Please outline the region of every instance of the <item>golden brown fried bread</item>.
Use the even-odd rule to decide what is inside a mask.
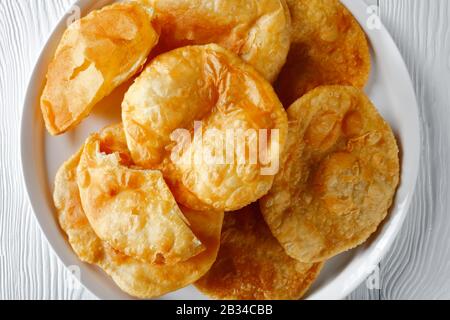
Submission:
[[[207,272],[215,260],[219,248],[223,214],[215,212],[196,212],[185,208],[181,208],[192,230],[204,246],[205,250],[189,260],[172,265],[155,265],[127,256],[111,247],[107,242],[101,240],[92,229],[82,207],[77,181],[77,169],[82,152],[81,150],[61,167],[56,176],[54,198],[58,219],[63,230],[67,235],[72,248],[82,261],[97,265],[107,272],[124,291],[134,296],[144,298],[156,297],[181,288],[194,282]],[[121,139],[111,139],[121,126],[109,128],[101,133],[103,146],[117,152],[121,152],[122,148]]]
[[[280,153],[284,146],[287,132],[287,116],[271,85],[258,74],[255,70],[229,51],[217,45],[183,47],[158,56],[146,68],[126,94],[122,107],[122,115],[128,143],[134,162],[144,168],[160,167],[178,202],[192,209],[204,210],[204,205],[223,211],[237,210],[257,200],[269,191],[273,182],[273,175],[277,172]],[[184,136],[180,131],[188,134],[181,147],[177,135]],[[264,158],[258,152],[262,150],[266,150]],[[232,139],[226,139],[227,132],[231,134]]]
[[[216,261],[210,271],[195,284],[197,288],[206,294],[216,298],[225,299],[256,300],[271,299],[297,299],[301,298],[318,275],[323,263],[306,264],[298,261],[288,256],[275,238],[274,238],[261,215],[258,204],[255,203],[239,211],[226,214],[221,239],[221,247]]]
[[[290,15],[284,0],[195,0],[139,0],[154,7],[156,12],[156,23],[161,27],[161,41],[158,46],[158,52],[164,52],[188,45],[200,45],[215,43],[232,51],[254,67],[271,83],[275,80],[286,60],[290,44]]]
[[[95,263],[100,259],[103,254],[103,244],[91,228],[81,205],[80,193],[78,188],[77,179],[77,168],[83,151],[82,147],[78,152],[65,163],[61,167],[56,175],[55,182],[55,190],[53,196],[58,215],[58,219],[62,229],[66,232],[73,249],[79,258],[83,261],[89,263]],[[131,159],[128,150],[122,124],[107,127],[100,132],[102,147],[109,151],[109,153],[120,152],[124,160]],[[90,241],[84,241],[85,238]]]
[[[66,232],[73,249],[79,258],[83,261],[89,263],[96,263],[101,257],[103,250],[103,243],[95,234],[90,225],[81,206],[81,202],[77,180],[77,169],[83,150],[83,146],[77,153],[61,166],[55,178],[54,201],[57,211],[58,219],[62,229]],[[131,159],[127,147],[122,124],[107,127],[100,132],[102,147],[110,153],[116,152],[120,152],[124,160]]]
[[[164,180],[160,171],[134,169],[123,165],[119,152],[108,154],[102,150],[101,136],[95,133],[86,142],[77,171],[78,183],[82,205],[88,219],[99,238],[107,242],[115,249],[129,256],[153,263],[172,264],[189,259],[205,249],[186,223],[185,218]]]
[[[370,71],[370,55],[368,42],[363,31],[351,13],[337,0],[286,0],[292,16],[292,42],[287,61],[276,83],[276,90],[286,108],[308,91],[320,85],[350,85],[361,88],[365,87]]]
[[[89,223],[82,208],[76,179],[77,175],[77,168],[83,149],[81,150],[62,165],[57,174],[55,179],[54,202],[57,212],[57,216],[61,227],[66,233],[70,243],[75,253],[82,261],[93,264],[98,262],[103,256],[104,244],[96,235]]]
[[[70,25],[63,36],[48,70],[46,84],[41,97],[41,108],[48,131],[54,135],[60,134],[74,127],[88,116],[95,104],[108,95],[117,87],[133,76],[144,64],[151,50],[156,44],[158,40],[158,35],[151,24],[153,15],[151,10],[134,2],[111,5],[91,13],[77,22]]]
[[[399,151],[391,128],[382,118],[367,97],[357,88],[341,86],[324,86],[313,90],[293,104],[288,110],[290,129],[286,152],[280,172],[276,177],[272,190],[260,202],[263,215],[272,232],[290,256],[304,262],[313,262],[322,261],[358,245],[367,240],[385,218],[393,200],[399,180]]]
[[[145,298],[156,297],[177,290],[195,282],[200,278],[209,270],[216,259],[220,244],[220,237],[224,213],[212,212],[198,212],[182,207],[183,212],[190,225],[192,230],[204,245],[206,250],[186,261],[171,265],[161,266],[142,263],[130,258],[127,258],[116,252],[106,255],[106,263],[105,271],[112,276],[114,280],[122,290],[134,296]]]

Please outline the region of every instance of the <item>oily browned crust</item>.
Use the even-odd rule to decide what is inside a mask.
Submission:
[[[189,260],[172,265],[156,265],[132,258],[114,249],[106,242],[101,240],[96,234],[89,223],[82,206],[77,181],[77,169],[82,152],[82,149],[59,169],[55,181],[54,199],[58,220],[62,229],[68,235],[68,240],[74,251],[81,260],[98,266],[111,276],[120,288],[128,294],[141,298],[150,298],[160,296],[188,285],[196,281],[209,270],[216,258],[220,243],[220,236],[223,218],[223,213],[213,212],[197,212],[181,207],[183,213],[191,229],[205,247],[204,251]],[[118,152],[122,149],[120,134],[113,137],[119,130],[123,130],[121,126],[113,126],[101,132],[103,147]]]
[[[288,256],[278,242],[273,236],[262,217],[257,202],[237,212],[226,213],[221,240],[221,247],[216,261],[209,272],[195,284],[197,288],[206,294],[219,299],[261,300],[278,299],[298,299],[302,297],[317,277],[322,267],[322,263],[305,264]]]
[[[337,0],[287,0],[292,18],[292,44],[286,63],[275,85],[277,93],[286,108],[299,98],[310,90],[322,85],[348,85],[363,88],[368,80],[371,66],[369,46],[364,32],[352,14]]]
[[[291,22],[289,12],[286,5],[285,0],[216,0],[212,1],[190,0],[139,0],[156,8],[156,22],[161,28],[161,41],[156,50],[161,53],[177,48],[189,45],[200,45],[215,43],[232,51],[254,67],[271,83],[275,80],[286,60],[290,44],[290,32]]]
[[[73,128],[88,116],[95,104],[110,93],[121,84],[125,82],[141,69],[151,50],[156,44],[158,40],[158,35],[152,26],[152,12],[135,2],[114,4],[92,12],[80,20],[70,25],[63,35],[53,59],[49,66],[46,78],[46,84],[41,97],[41,108],[47,129],[53,135],[57,135]]]
[[[161,172],[156,170],[143,170],[131,168],[122,163],[120,152],[106,153],[100,147],[105,144],[100,134],[94,134],[85,143],[84,150],[77,168],[77,179],[81,201],[84,211],[93,229],[102,240],[107,242],[115,249],[131,257],[152,263],[159,263],[172,264],[189,259],[204,250],[203,246],[186,223],[184,216],[164,180]]]
[[[96,235],[92,229],[81,205],[80,193],[77,182],[77,169],[84,147],[83,145],[79,151],[60,167],[55,178],[55,185],[53,198],[57,213],[57,217],[61,227],[66,233],[73,250],[82,261],[93,264],[103,258],[104,252],[104,244]],[[119,152],[124,155],[124,159],[130,159],[123,130],[122,124],[107,127],[100,132],[103,148],[111,152]]]
[[[177,201],[190,208],[199,210],[199,202],[220,211],[228,211],[237,210],[257,200],[269,191],[275,173],[264,175],[264,166],[259,156],[253,164],[248,152],[239,152],[237,147],[230,149],[235,153],[230,162],[208,162],[201,158],[198,162],[196,157],[212,153],[219,148],[218,153],[224,153],[224,144],[220,145],[215,138],[205,133],[215,130],[225,136],[228,129],[241,138],[247,130],[258,136],[260,130],[268,130],[268,159],[270,164],[278,163],[280,150],[283,150],[287,132],[287,117],[284,109],[270,84],[251,67],[231,52],[215,44],[201,46],[190,46],[177,49],[159,56],[150,63],[127,92],[122,107],[122,116],[128,143],[134,162],[144,168],[160,168],[171,187]],[[172,139],[174,133],[180,130],[188,130],[189,142],[180,154],[178,161],[173,161],[175,143]],[[196,139],[193,134],[195,121],[202,123],[203,138]],[[279,134],[279,139],[275,139],[274,131]],[[238,159],[245,156],[243,165]]]
[[[341,86],[327,86],[314,89],[296,102],[288,110],[290,133],[282,167],[269,194],[260,201],[263,215],[271,230],[289,255],[303,262],[313,262],[322,261],[365,242],[385,218],[392,203],[399,181],[399,151],[393,132],[363,92],[356,88]]]

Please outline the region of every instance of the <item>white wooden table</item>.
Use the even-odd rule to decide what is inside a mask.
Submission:
[[[450,299],[450,134],[450,0],[366,0],[379,5],[381,17],[400,48],[411,74],[418,98],[422,123],[422,161],[418,187],[408,218],[393,248],[380,264],[380,289],[369,289],[364,283],[348,298],[355,299],[396,299],[413,298]],[[19,149],[19,128],[23,97],[32,68],[47,37],[64,12],[71,6],[74,0],[0,0],[0,147],[0,299],[89,299],[93,297],[81,287],[73,286],[70,275],[58,260],[38,228],[22,183]]]

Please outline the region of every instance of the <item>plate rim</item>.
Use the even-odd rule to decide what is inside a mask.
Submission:
[[[87,13],[94,6],[100,6],[112,1],[108,0],[97,1],[94,5],[90,0],[76,0],[62,17],[47,37],[33,68],[26,87],[20,122],[20,155],[22,180],[34,216],[43,236],[58,259],[66,269],[69,269],[69,261],[56,246],[54,231],[46,226],[41,215],[35,213],[41,211],[38,204],[42,201],[33,189],[37,186],[35,180],[29,177],[37,174],[32,172],[33,168],[31,156],[33,152],[28,148],[32,133],[28,126],[32,117],[41,110],[33,110],[34,104],[28,101],[36,101],[36,91],[42,91],[34,88],[39,72],[42,67],[45,53],[53,46],[52,42],[64,28],[63,24],[69,18],[74,7],[84,8]],[[395,216],[396,222],[390,224],[382,239],[377,237],[376,242],[384,241],[381,248],[373,248],[374,253],[369,257],[370,261],[366,262],[366,265],[377,265],[392,247],[407,216],[417,187],[420,164],[421,144],[422,138],[419,113],[419,108],[410,73],[397,45],[383,23],[381,23],[381,31],[386,39],[396,50],[393,54],[396,60],[401,63],[397,67],[403,69],[404,73],[408,75],[408,83],[404,84],[409,92],[410,98],[413,102],[411,107],[414,111],[412,115],[418,126],[416,136],[413,140],[418,141],[416,156],[411,162],[413,180],[403,203],[403,210]],[[352,292],[374,271],[367,268],[363,270],[357,270],[356,274],[352,275],[344,287],[327,294],[326,290],[331,290],[328,285],[309,295],[306,299],[342,299],[346,297]],[[362,0],[357,1],[351,0],[340,0],[358,20],[358,13],[367,12],[369,6]],[[81,279],[80,284],[93,296],[100,300],[98,295],[91,290],[91,285]],[[54,213],[50,213],[54,218]],[[38,85],[40,89],[42,85]]]

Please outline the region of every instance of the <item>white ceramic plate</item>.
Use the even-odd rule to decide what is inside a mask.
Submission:
[[[330,260],[307,296],[311,299],[342,299],[354,290],[372,271],[390,247],[402,224],[407,213],[415,187],[419,164],[420,144],[418,109],[410,78],[401,56],[395,44],[384,27],[372,31],[366,26],[371,13],[361,0],[342,0],[364,27],[372,46],[373,70],[366,91],[387,121],[391,124],[399,142],[402,152],[402,170],[401,183],[390,215],[377,233],[365,245]],[[54,177],[59,166],[78,150],[90,133],[97,131],[107,125],[120,122],[120,104],[127,85],[121,87],[94,109],[94,113],[75,130],[56,138],[48,135],[44,128],[39,106],[39,99],[48,65],[59,39],[67,24],[76,10],[72,10],[61,21],[48,41],[37,63],[29,85],[24,105],[22,121],[21,144],[23,174],[30,200],[38,221],[49,242],[65,266],[80,266],[82,284],[98,298],[107,299],[129,299],[130,297],[117,288],[111,279],[97,268],[80,262],[71,249],[57,223],[52,198]],[[192,286],[163,297],[167,299],[206,299]],[[106,0],[100,1],[81,0],[76,3],[83,15],[112,1]]]

